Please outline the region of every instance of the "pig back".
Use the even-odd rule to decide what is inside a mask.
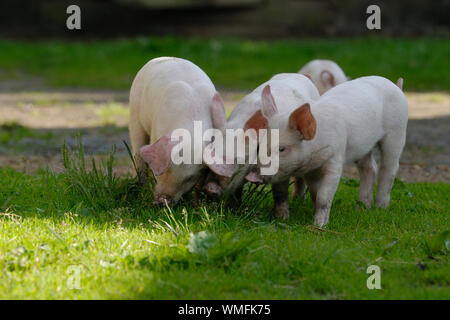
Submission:
[[[270,80],[265,82],[259,86],[241,100],[231,114],[229,118],[229,128],[242,128],[247,120],[257,111],[261,109],[261,95],[265,86],[270,85],[272,94],[278,109],[279,113],[285,113],[293,110],[306,102],[311,102],[317,100],[320,96],[318,90],[308,78],[302,75],[295,73],[281,73],[273,76]]]
[[[138,120],[149,135],[152,143],[165,134],[169,134],[176,129],[182,129],[193,130],[193,121],[202,121],[203,129],[212,128],[210,106],[215,90],[214,86],[208,76],[197,66],[191,62],[180,58],[163,57],[149,61],[138,73],[133,83],[129,102],[135,94],[136,104],[131,103],[131,112],[138,115]]]

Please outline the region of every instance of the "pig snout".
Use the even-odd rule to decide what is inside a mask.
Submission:
[[[155,195],[153,203],[156,206],[163,207],[167,205],[171,205],[173,202],[173,201],[170,196],[166,195]]]
[[[259,171],[260,170],[253,169],[247,174],[246,179],[247,181],[258,184],[267,183],[269,178],[267,177],[269,176],[262,176]]]
[[[222,195],[223,190],[222,189],[218,184],[212,181],[211,181],[206,184],[205,189],[206,193],[210,196],[220,198]]]

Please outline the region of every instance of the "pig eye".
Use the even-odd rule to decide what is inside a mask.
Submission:
[[[279,152],[283,152],[287,149],[284,147],[280,147],[279,150]]]

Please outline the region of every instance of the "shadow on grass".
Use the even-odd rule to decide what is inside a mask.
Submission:
[[[271,219],[266,208],[271,205],[270,187],[249,185],[244,187],[243,202],[239,205],[226,205],[224,201],[214,201],[206,196],[201,189],[195,190],[199,198],[194,202],[194,193],[190,192],[184,195],[181,201],[175,207],[164,207],[156,206],[152,203],[154,178],[150,175],[148,184],[140,184],[135,174],[117,175],[114,170],[116,162],[116,148],[113,144],[110,150],[102,159],[86,159],[84,146],[78,134],[78,145],[74,150],[64,143],[62,149],[62,157],[63,169],[62,173],[56,173],[49,169],[41,170],[34,177],[10,170],[11,179],[22,185],[13,187],[5,192],[5,199],[0,204],[0,208],[5,209],[12,203],[18,204],[22,209],[26,208],[24,217],[35,214],[39,216],[59,220],[64,219],[67,212],[75,213],[82,217],[85,223],[93,223],[101,226],[105,223],[119,224],[124,227],[133,228],[150,222],[149,227],[155,227],[152,221],[162,220],[164,224],[175,226],[181,221],[188,223],[185,219],[186,212],[190,213],[189,225],[205,219],[219,219],[218,224],[223,223],[224,216],[231,216],[233,223],[248,219],[253,215]],[[136,168],[127,142],[123,141],[122,148],[126,150],[130,167]],[[21,199],[15,191],[18,186],[27,197]],[[52,213],[51,217],[42,214],[43,210]],[[20,127],[16,130],[28,130]],[[214,212],[211,216],[208,212]]]
[[[135,176],[117,177],[113,173],[114,153],[88,168],[81,143],[78,148],[72,151],[66,148],[64,153],[65,171],[59,174],[43,170],[35,175],[28,175],[9,169],[0,169],[4,184],[1,190],[0,209],[18,215],[23,223],[8,228],[12,247],[7,248],[7,267],[17,274],[28,274],[37,256],[42,260],[41,273],[65,279],[65,267],[74,263],[87,265],[83,272],[89,279],[81,292],[64,291],[70,297],[89,297],[91,291],[103,298],[240,298],[296,298],[300,297],[333,298],[344,298],[351,294],[368,299],[365,266],[377,260],[383,267],[385,285],[390,286],[382,294],[401,298],[404,292],[399,289],[411,283],[411,275],[415,277],[414,285],[424,282],[420,268],[430,268],[426,272],[436,284],[445,284],[444,267],[445,260],[438,256],[439,262],[425,256],[430,253],[433,258],[442,250],[442,237],[447,237],[448,233],[433,234],[445,228],[445,209],[449,206],[442,200],[449,185],[439,184],[405,184],[398,180],[393,188],[391,209],[356,210],[358,187],[358,180],[343,179],[333,204],[331,221],[326,231],[308,228],[312,222],[313,208],[311,200],[291,202],[291,217],[287,222],[274,220],[271,214],[272,202],[270,192],[263,199],[258,198],[237,210],[203,198],[195,208],[191,193],[177,206],[163,209],[152,207],[151,185],[138,188]],[[54,289],[57,285],[38,278],[47,288]],[[433,284],[422,285],[430,290],[441,291]],[[399,268],[388,264],[400,260]],[[417,256],[423,261],[417,268]],[[43,260],[46,253],[53,259]],[[48,246],[53,255],[44,252]],[[20,235],[19,240],[13,240],[16,234]],[[53,272],[57,265],[59,273]]]

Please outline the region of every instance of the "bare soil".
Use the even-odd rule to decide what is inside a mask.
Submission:
[[[70,147],[76,147],[79,133],[82,138],[86,153],[89,157],[93,156],[100,157],[108,152],[115,144],[117,148],[117,172],[123,174],[133,172],[123,141],[128,141],[128,91],[72,91],[8,92],[0,92],[0,124],[18,124],[31,129],[17,140],[13,134],[10,140],[0,142],[0,166],[9,166],[22,171],[31,173],[48,166],[57,171],[62,170],[61,154],[61,146],[64,140]],[[411,182],[424,181],[441,181],[450,183],[450,131],[450,93],[436,92],[434,93],[406,93],[409,104],[409,120],[406,145],[404,150],[398,175],[400,179]],[[222,92],[227,111],[231,111],[238,101],[246,92]],[[358,178],[358,174],[354,165],[345,169],[344,174],[349,177]]]

